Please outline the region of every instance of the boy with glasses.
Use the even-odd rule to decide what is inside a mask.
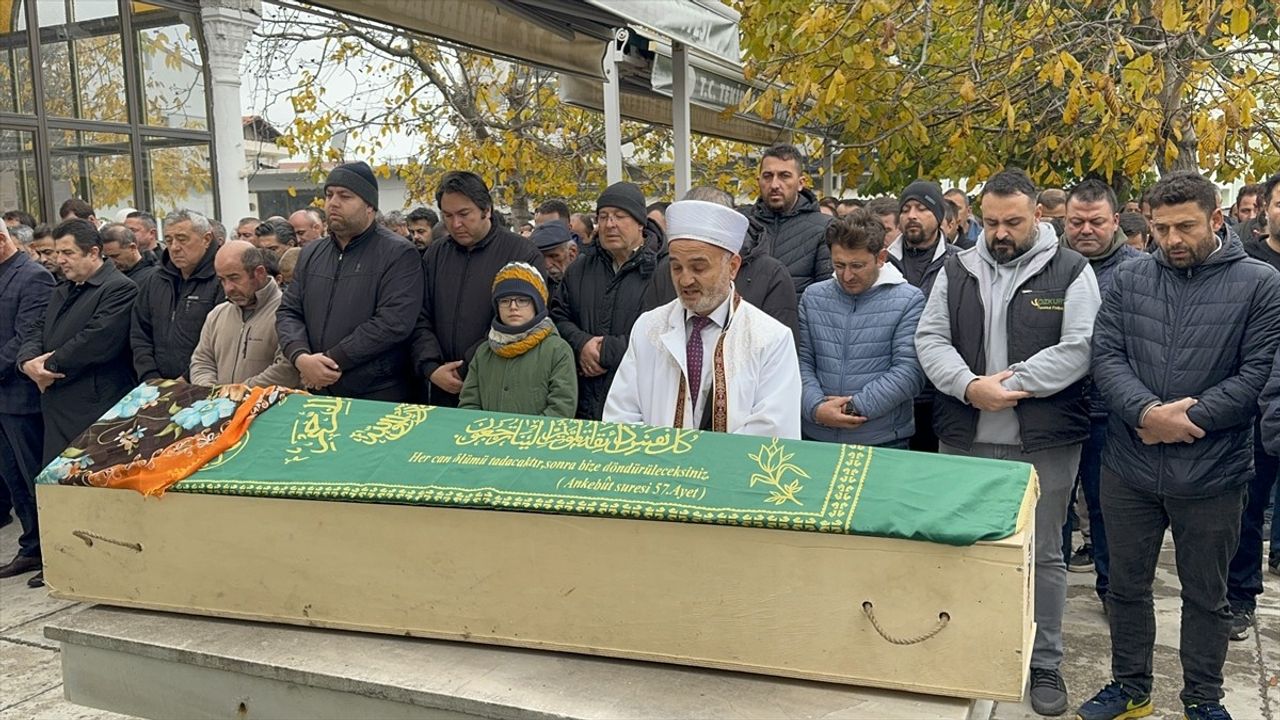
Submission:
[[[514,262],[506,265],[496,275],[493,284],[494,317],[486,342],[477,349],[460,393],[459,408],[569,418],[573,417],[577,406],[577,373],[572,349],[559,335],[548,315],[546,286],[537,268],[524,263]]]

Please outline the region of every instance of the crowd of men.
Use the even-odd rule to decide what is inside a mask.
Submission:
[[[1141,716],[1150,712],[1154,634],[1152,583],[1165,529],[1173,529],[1183,604],[1181,648],[1186,716],[1223,719],[1221,672],[1229,640],[1246,638],[1262,583],[1264,514],[1273,501],[1280,429],[1280,176],[1244,189],[1225,213],[1215,184],[1198,174],[1171,174],[1123,205],[1109,185],[1091,177],[1067,189],[1038,189],[1022,170],[1006,169],[984,181],[974,214],[966,191],[919,179],[893,198],[820,200],[807,186],[799,150],[780,144],[762,154],[755,204],[740,207],[722,190],[700,186],[674,202],[648,203],[638,186],[620,181],[600,192],[593,213],[573,213],[564,200],[546,200],[520,233],[507,227],[480,175],[449,171],[438,185],[434,209],[380,213],[378,180],[365,162],[337,166],[324,184],[324,207],[303,207],[286,218],[243,218],[229,235],[218,221],[185,209],[158,220],[144,211],[102,225],[82,199],[66,201],[53,228],[12,210],[0,239],[0,439],[6,503],[23,525],[19,552],[0,577],[35,571],[29,585],[41,584],[38,527],[31,482],[37,472],[140,380],[179,378],[198,384],[280,385],[344,397],[680,427],[1020,461],[1035,465],[1041,489],[1035,520],[1035,641],[1031,659],[1031,705],[1044,716],[1067,711],[1062,624],[1068,567],[1093,571],[1113,640],[1113,682],[1078,707],[1085,720]],[[1280,537],[1272,536],[1270,569],[1280,575]],[[1086,533],[1086,546],[1072,547],[1075,527]]]

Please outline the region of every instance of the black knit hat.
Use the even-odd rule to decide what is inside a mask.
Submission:
[[[350,190],[376,210],[378,206],[378,198],[379,192],[377,179],[371,167],[366,162],[358,161],[337,166],[331,170],[324,184],[325,189],[331,186],[343,187]]]
[[[611,185],[599,196],[597,203],[597,212],[604,207],[613,207],[621,209],[633,217],[643,227],[647,218],[647,213],[644,195],[636,185],[625,182],[619,182]]]
[[[901,195],[898,204],[900,212],[903,205],[909,200],[915,200],[921,203],[933,213],[940,226],[944,216],[944,198],[942,190],[938,184],[923,180],[918,180],[908,185]]]

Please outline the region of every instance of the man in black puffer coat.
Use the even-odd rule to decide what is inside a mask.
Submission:
[[[648,218],[643,193],[633,184],[622,182],[609,186],[597,201],[598,237],[567,270],[551,309],[551,315],[561,335],[572,347],[578,362],[579,380],[578,418],[599,420],[616,370],[626,352],[632,327],[645,308],[644,304],[665,238],[657,223]]]
[[[825,243],[825,229],[832,219],[820,211],[816,196],[804,186],[803,161],[798,149],[790,145],[777,145],[766,150],[761,162],[759,177],[760,198],[745,214],[761,223],[772,240],[772,255],[788,267],[793,280],[797,301],[809,284],[829,278],[832,272],[829,246]]]
[[[1232,621],[1227,595],[1227,566],[1237,546],[1246,486],[1252,473],[1252,423],[1280,338],[1280,276],[1267,264],[1247,257],[1234,233],[1218,234],[1224,224],[1214,184],[1198,174],[1180,173],[1164,177],[1147,192],[1158,251],[1119,265],[1097,318],[1093,343],[1093,378],[1110,409],[1100,496],[1110,552],[1109,611],[1114,682],[1081,708],[1081,716],[1094,717],[1100,708],[1136,708],[1150,702],[1155,631],[1152,583],[1166,528],[1173,530],[1182,599],[1181,655],[1184,679],[1181,699],[1190,718],[1226,717],[1221,709],[1223,668]]]
[[[167,247],[162,253],[159,268],[143,279],[139,287],[133,311],[130,339],[135,373],[139,380],[188,378],[191,354],[198,342],[205,319],[214,307],[225,300],[222,285],[214,270],[214,257],[218,249],[209,219],[193,211],[179,210],[164,219],[164,231]]]
[[[292,281],[285,292],[275,318],[281,352],[297,367],[304,386],[316,393],[341,397],[397,402],[412,400],[416,390],[410,371],[409,341],[421,304],[423,282],[418,253],[410,242],[375,222],[379,191],[376,177],[367,163],[355,162],[334,167],[324,185],[328,234],[307,244],[301,251]]]

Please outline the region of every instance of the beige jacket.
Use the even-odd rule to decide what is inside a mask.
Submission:
[[[300,386],[300,378],[295,368],[280,352],[277,336],[275,317],[283,294],[273,279],[257,292],[257,305],[246,321],[240,307],[229,301],[219,304],[209,313],[202,328],[200,338],[191,358],[190,382],[197,385],[218,385],[240,383],[252,386],[278,385],[295,388]]]

